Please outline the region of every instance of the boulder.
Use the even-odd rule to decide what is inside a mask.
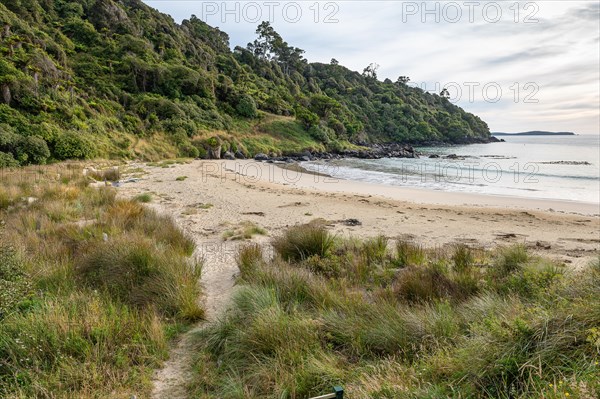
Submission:
[[[233,152],[229,151],[226,151],[223,155],[223,159],[228,160],[235,160],[236,158]]]
[[[215,147],[209,147],[207,150],[208,159],[221,159],[221,145],[219,145]]]
[[[263,153],[259,153],[255,155],[254,159],[257,161],[265,161],[269,160],[269,156]]]
[[[235,158],[240,159],[246,159],[245,155],[239,150],[235,152]]]

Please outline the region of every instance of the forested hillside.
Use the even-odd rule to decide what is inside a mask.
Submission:
[[[251,155],[257,152],[335,151],[357,143],[396,142],[413,143],[437,141],[462,142],[484,140],[490,135],[487,125],[477,117],[452,104],[446,98],[407,86],[407,79],[401,76],[397,82],[377,80],[376,68],[368,67],[362,73],[351,71],[332,60],[331,64],[307,63],[301,49],[290,45],[266,22],[257,27],[257,37],[245,48],[230,49],[227,34],[209,26],[194,16],[179,25],[169,16],[150,8],[139,0],[0,0],[0,165],[39,163],[62,159],[99,157],[156,159],[171,156],[211,156],[229,150]]]

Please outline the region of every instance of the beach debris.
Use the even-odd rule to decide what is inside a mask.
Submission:
[[[242,215],[251,215],[264,217],[265,215],[265,213],[263,212],[243,212]]]
[[[496,234],[497,237],[503,239],[517,238],[517,234],[513,233],[503,233],[501,234]]]
[[[342,223],[343,223],[347,226],[358,226],[362,225],[362,221],[361,223],[358,219],[352,218],[348,218],[350,219],[343,220]]]
[[[537,241],[536,243],[536,247],[548,250],[551,249],[551,245],[549,243],[541,241]]]

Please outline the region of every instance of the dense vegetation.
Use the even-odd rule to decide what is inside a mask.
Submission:
[[[361,73],[351,71],[332,60],[331,64],[307,63],[301,49],[288,45],[267,22],[257,28],[257,39],[245,48],[230,49],[227,35],[193,16],[179,25],[168,16],[151,9],[139,0],[0,0],[0,166],[35,163],[74,158],[108,157],[157,159],[172,156],[208,156],[231,150],[251,155],[256,151],[290,152],[308,149],[323,151],[344,148],[351,143],[396,141],[409,142],[436,141],[456,142],[489,137],[489,130],[484,122],[450,103],[444,96],[433,95],[408,86],[406,77],[400,77],[397,82],[378,80],[375,66],[369,66]]]
[[[294,227],[272,242],[277,254],[273,260],[267,259],[261,247],[254,245],[242,249],[238,259],[241,286],[227,316],[205,332],[199,341],[200,353],[197,363],[196,398],[305,398],[330,392],[333,385],[343,385],[350,399],[449,398],[597,398],[600,393],[600,295],[600,262],[579,271],[566,271],[560,264],[528,254],[522,245],[493,251],[477,250],[460,245],[427,250],[412,242],[397,241],[394,248],[388,248],[388,240],[382,236],[364,241],[333,237],[318,221],[310,225]]]
[[[188,324],[203,317],[203,309],[198,306],[201,265],[190,258],[194,248],[193,241],[176,228],[171,220],[146,208],[138,202],[115,199],[116,191],[110,187],[93,188],[88,185],[91,179],[82,177],[80,165],[63,165],[7,170],[0,177],[0,398],[83,398],[148,396],[151,372],[168,356],[168,341]]]

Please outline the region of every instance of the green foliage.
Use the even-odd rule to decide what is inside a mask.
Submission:
[[[23,268],[22,262],[19,261],[14,249],[4,246],[0,246],[0,321],[10,312],[18,306],[21,302],[26,301],[31,292],[31,284]]]
[[[396,83],[376,80],[376,68],[373,64],[365,75],[349,70],[335,62],[330,64],[308,63],[301,49],[291,45],[266,21],[256,29],[257,38],[245,48],[230,50],[228,35],[193,16],[180,25],[138,0],[114,0],[77,2],[32,0],[22,1],[0,0],[0,21],[9,34],[0,35],[0,124],[8,124],[18,136],[38,136],[46,142],[48,150],[37,139],[29,139],[21,152],[0,150],[11,154],[20,164],[43,163],[50,159],[83,159],[95,156],[126,157],[151,157],[175,155],[172,148],[165,148],[164,138],[184,156],[205,157],[201,148],[197,154],[190,144],[191,139],[214,129],[249,140],[248,155],[269,150],[276,153],[286,152],[288,142],[277,134],[256,138],[252,133],[261,127],[265,113],[296,118],[312,139],[298,150],[322,150],[341,141],[461,142],[489,137],[489,129],[483,121],[452,104],[446,98],[407,86],[403,80]],[[93,144],[75,140],[75,135],[89,138]],[[241,126],[245,122],[254,126]]]
[[[93,157],[96,151],[93,143],[91,139],[87,137],[82,133],[71,131],[67,131],[57,138],[55,145],[55,155],[57,159],[65,160],[68,159],[88,159]]]
[[[19,165],[19,162],[15,160],[12,154],[11,153],[7,153],[0,151],[0,168],[15,167]]]
[[[144,193],[139,195],[134,198],[137,201],[143,203],[148,203],[152,201],[152,195],[148,193]]]
[[[253,98],[246,94],[241,96],[236,106],[236,110],[242,117],[251,118],[256,117],[257,113],[257,109],[256,104]]]
[[[304,107],[298,107],[296,110],[296,119],[307,129],[318,125],[319,121],[318,115],[312,112]]]

